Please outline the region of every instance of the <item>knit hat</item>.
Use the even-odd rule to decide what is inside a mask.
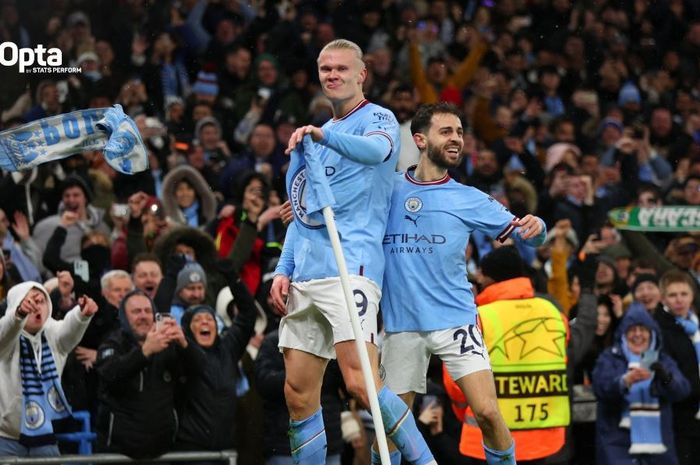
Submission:
[[[60,189],[60,195],[62,196],[65,190],[72,187],[79,187],[83,192],[88,202],[92,200],[93,195],[88,183],[85,179],[78,175],[72,174],[65,178],[61,184]]]
[[[195,138],[199,140],[200,138],[200,133],[203,127],[207,125],[214,125],[218,130],[220,135],[222,131],[221,129],[221,125],[217,119],[213,117],[208,116],[203,118],[198,121],[195,127]]]
[[[201,283],[206,287],[206,275],[202,267],[197,263],[187,263],[178,274],[176,284],[175,294],[179,293],[182,289],[191,284],[197,283]]]
[[[610,117],[606,117],[600,123],[598,132],[599,134],[603,132],[603,130],[609,126],[616,128],[621,134],[624,130],[624,126],[618,119]]]
[[[546,152],[545,169],[546,172],[551,171],[554,166],[563,161],[567,152],[573,152],[578,160],[581,155],[581,150],[576,145],[568,143],[563,142],[559,143],[556,143],[549,147]]]
[[[197,79],[192,88],[192,92],[196,94],[201,94],[209,96],[217,96],[219,92],[218,80],[216,74],[212,72],[203,71],[199,71],[197,75]]]
[[[492,279],[496,282],[500,282],[520,277],[525,276],[525,265],[517,249],[513,246],[503,246],[493,250],[482,258],[480,262],[480,266],[482,274]]]
[[[629,103],[640,104],[641,102],[641,95],[638,88],[630,81],[629,81],[623,85],[619,92],[618,99],[618,105],[623,106]]]
[[[645,273],[637,276],[634,282],[631,287],[632,294],[634,293],[637,287],[641,284],[645,282],[650,282],[654,284],[658,287],[659,283],[658,277],[653,274]]]

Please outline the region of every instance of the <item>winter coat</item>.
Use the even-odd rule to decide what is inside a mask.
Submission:
[[[236,432],[233,427],[236,416],[237,393],[236,389],[239,376],[238,364],[254,331],[254,325],[257,312],[252,296],[248,293],[243,283],[239,279],[234,285],[230,285],[239,313],[231,326],[222,335],[217,337],[212,347],[202,349],[206,358],[204,366],[200,374],[189,378],[186,386],[181,413],[181,426],[177,437],[178,449],[203,450],[218,450],[234,448],[236,443]],[[211,315],[216,319],[215,312],[212,307],[196,306],[187,310],[182,319],[182,328],[186,335],[194,342],[194,337],[191,331],[190,323],[195,313],[205,308],[209,310]]]
[[[178,183],[184,179],[194,187],[196,198],[199,202],[199,209],[198,214],[199,222],[198,226],[203,226],[214,219],[216,215],[216,199],[210,187],[200,173],[195,169],[187,165],[179,165],[168,173],[163,180],[162,191],[162,201],[165,214],[176,223],[183,225],[188,225],[187,221],[181,209],[176,202],[175,193]]]
[[[110,335],[98,350],[97,369],[100,380],[99,387],[99,403],[96,427],[98,435],[97,448],[102,451],[122,453],[135,458],[155,457],[168,451],[174,442],[178,428],[178,415],[176,411],[176,388],[185,382],[187,375],[197,372],[204,364],[204,356],[200,348],[190,340],[186,350],[174,344],[163,351],[146,357],[130,329],[123,314],[123,305],[120,311],[121,328]]]
[[[691,341],[682,328],[676,321],[673,315],[660,308],[655,312],[654,317],[661,330],[665,352],[677,363],[678,367],[690,384],[690,395],[683,400],[673,404],[674,432],[681,432],[685,437],[700,438],[700,420],[695,418],[700,404],[700,378],[696,351]]]
[[[220,290],[227,285],[226,277],[218,270],[217,263],[218,259],[217,254],[216,247],[212,238],[204,232],[195,228],[182,226],[171,230],[159,237],[154,246],[153,252],[157,255],[161,263],[165,264],[169,263],[169,258],[174,252],[176,244],[181,243],[185,243],[191,246],[195,251],[196,257],[195,261],[201,265],[207,273],[207,286],[205,299],[205,303],[212,306],[215,305],[216,298]],[[171,298],[174,293],[174,287],[170,292]],[[163,269],[165,275],[168,271]],[[162,307],[169,308],[169,305]],[[160,300],[156,303],[160,304]]]
[[[16,285],[10,289],[7,299],[8,306],[5,314],[0,320],[0,372],[3,378],[0,387],[0,436],[16,440],[20,439],[21,411],[23,405],[20,369],[20,334],[31,340],[35,351],[41,348],[41,334],[45,336],[53,357],[59,376],[63,371],[67,356],[80,341],[90,321],[90,317],[83,317],[78,306],[69,311],[63,320],[57,321],[52,318],[52,307],[49,295],[41,284],[29,281]],[[42,329],[34,335],[26,333],[23,329],[29,316],[20,320],[16,318],[16,310],[31,288],[36,288],[45,293],[48,307],[48,317]]]
[[[285,370],[283,357],[278,348],[279,335],[277,329],[267,334],[261,346],[255,365],[255,373],[258,390],[264,402],[264,409],[265,453],[266,457],[278,455],[285,456],[291,456],[289,439],[287,433],[289,426],[289,416],[284,397]],[[327,455],[340,454],[343,448],[340,420],[343,402],[340,397],[339,390],[344,390],[344,385],[340,369],[335,361],[330,361],[326,370],[321,391],[321,402],[328,446]]]
[[[628,391],[621,379],[628,372],[628,362],[622,350],[622,341],[627,330],[634,325],[643,325],[656,334],[657,350],[660,344],[661,333],[657,324],[646,310],[630,309],[622,320],[615,335],[615,345],[605,350],[600,356],[596,364],[593,375],[593,388],[598,401],[596,425],[596,452],[598,465],[635,465],[639,463],[647,464],[672,465],[677,464],[672,425],[671,403],[676,402],[686,397],[690,391],[689,383],[682,374],[674,360],[664,352],[660,352],[658,361],[671,376],[671,381],[664,384],[659,376],[654,376],[651,387],[659,399],[662,442],[668,450],[662,454],[631,456],[628,452],[631,444],[630,431],[619,426],[623,410],[626,404],[625,397]]]

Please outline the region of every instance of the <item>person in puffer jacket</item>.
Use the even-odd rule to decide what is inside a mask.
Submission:
[[[68,312],[63,320],[57,321],[52,318],[52,304],[48,293],[41,283],[29,281],[11,287],[8,293],[6,314],[0,319],[0,372],[3,378],[0,388],[0,456],[60,456],[54,435],[52,421],[70,416],[71,408],[64,395],[60,378],[67,357],[81,339],[98,307],[92,299],[85,297],[79,298],[79,304]]]
[[[188,376],[195,375],[205,364],[204,354],[197,345],[188,340],[172,318],[164,318],[156,323],[153,302],[142,290],[133,290],[122,299],[119,311],[120,329],[112,333],[98,349],[97,360],[97,369],[99,377],[99,402],[97,423],[97,449],[101,451],[121,453],[137,459],[156,457],[170,450],[178,431],[178,416],[175,408],[177,387],[185,383]]]

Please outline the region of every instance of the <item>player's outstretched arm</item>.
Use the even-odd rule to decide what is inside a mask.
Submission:
[[[325,137],[319,143],[334,150],[343,156],[353,161],[368,165],[374,165],[379,164],[388,159],[391,154],[393,146],[393,142],[388,134],[379,131],[364,135],[356,135],[338,132],[339,131],[325,131]]]

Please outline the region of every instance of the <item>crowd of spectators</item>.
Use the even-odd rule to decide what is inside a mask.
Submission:
[[[690,394],[661,396],[662,424],[673,424],[676,438],[660,437],[685,465],[699,455],[700,341],[695,314],[700,308],[700,236],[694,233],[643,233],[616,229],[606,221],[611,208],[627,206],[700,205],[700,3],[689,0],[362,0],[253,0],[0,0],[0,41],[27,47],[61,48],[64,66],[80,66],[80,74],[20,74],[16,67],[0,66],[0,130],[74,110],[120,104],[136,123],[147,146],[150,170],[133,176],[120,175],[106,164],[100,152],[89,152],[22,172],[3,172],[0,181],[0,298],[4,300],[12,286],[23,281],[46,282],[55,320],[64,319],[82,295],[92,296],[100,309],[65,363],[63,386],[73,408],[91,411],[100,449],[150,457],[168,450],[239,449],[239,463],[264,463],[264,457],[286,455],[280,365],[273,343],[279,317],[272,312],[266,296],[286,232],[278,211],[285,198],[286,143],[295,126],[325,123],[332,111],[319,90],[315,59],[322,47],[335,38],[348,38],[362,47],[368,72],[364,92],[368,99],[392,109],[402,126],[401,170],[418,161],[410,133],[410,121],[418,104],[448,100],[464,111],[464,163],[451,177],[488,193],[520,217],[532,212],[545,220],[551,232],[545,247],[520,251],[538,291],[551,293],[568,317],[575,319],[580,291],[577,265],[588,255],[598,257],[594,290],[598,300],[598,324],[594,342],[575,371],[574,407],[575,453],[572,463],[595,463],[596,414],[585,406],[599,398],[598,427],[616,428],[612,406],[637,379],[625,378],[623,385],[601,385],[600,371],[625,373],[623,328],[642,326],[658,340],[667,368],[655,377],[672,376]],[[474,235],[467,254],[471,280],[477,282],[479,259],[494,247],[492,238]],[[347,395],[331,370],[324,398],[330,412],[341,413]],[[432,407],[417,412],[427,435],[435,434],[451,414],[447,406],[437,414]],[[357,452],[367,445],[367,432],[353,428],[345,415],[345,438]],[[658,323],[640,317],[626,322],[626,310],[636,300]],[[328,443],[331,455],[343,452],[337,437]],[[340,431],[340,417],[325,424]],[[354,463],[363,463],[365,453],[356,453]],[[1,425],[0,437],[14,436]],[[278,431],[263,440],[263,429]]]

